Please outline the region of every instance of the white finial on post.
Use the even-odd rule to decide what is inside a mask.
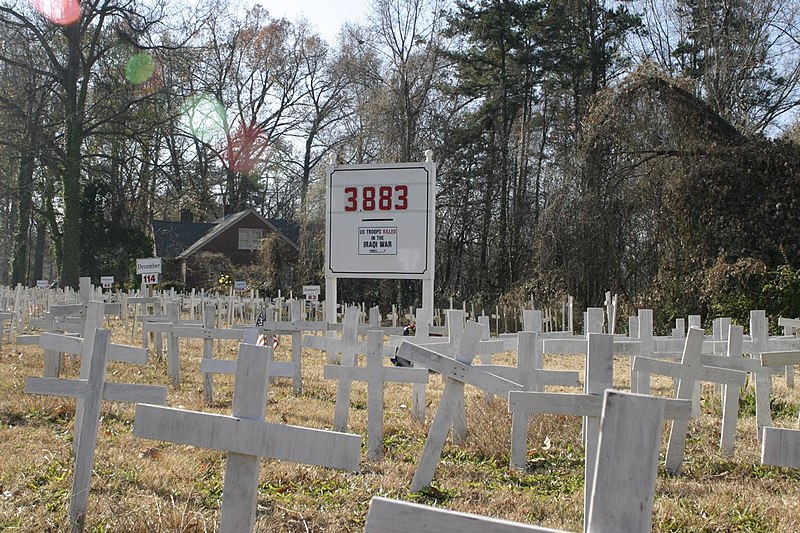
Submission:
[[[425,162],[433,162],[433,150],[429,149],[424,152],[425,156]]]

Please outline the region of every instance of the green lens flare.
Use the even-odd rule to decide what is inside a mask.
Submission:
[[[155,69],[155,61],[150,55],[143,53],[137,53],[128,61],[125,74],[128,81],[135,85],[138,85],[146,82],[153,76]]]

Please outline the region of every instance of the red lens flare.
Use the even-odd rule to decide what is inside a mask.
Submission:
[[[52,22],[59,25],[69,25],[77,21],[80,17],[81,12],[79,0],[31,0],[31,3],[35,9]]]

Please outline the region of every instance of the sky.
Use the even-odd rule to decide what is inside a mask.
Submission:
[[[296,21],[304,16],[321,36],[330,43],[334,43],[343,23],[347,21],[354,22],[364,22],[368,11],[369,0],[253,0],[251,4],[259,4],[266,8],[270,15],[275,18],[285,18],[291,21]]]

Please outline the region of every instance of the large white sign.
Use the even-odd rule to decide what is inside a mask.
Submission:
[[[408,163],[388,165],[335,165],[329,172],[326,235],[326,266],[328,275],[339,278],[392,278],[431,279],[433,271],[433,250],[435,165],[431,163]]]
[[[137,274],[162,274],[162,261],[160,257],[156,257],[154,258],[140,258],[136,260],[136,264]]]

